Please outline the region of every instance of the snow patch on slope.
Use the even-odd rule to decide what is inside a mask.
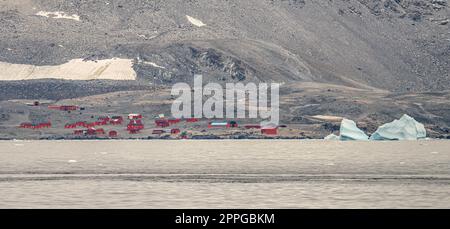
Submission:
[[[80,16],[79,16],[75,14],[70,15],[65,13],[65,12],[60,11],[50,12],[44,11],[40,11],[36,13],[37,16],[41,16],[49,18],[58,19],[67,19],[71,20],[80,21]]]
[[[142,63],[147,64],[157,68],[165,69],[165,67],[159,65],[153,62],[144,62]]]
[[[0,80],[8,81],[19,80],[51,79],[78,80],[110,79],[111,80],[136,80],[136,73],[133,68],[133,61],[130,59],[125,59],[114,58],[95,61],[85,61],[82,59],[74,59],[64,64],[52,66],[40,66],[21,64],[13,64],[0,61]]]
[[[198,27],[202,27],[207,25],[205,24],[200,20],[192,17],[188,15],[186,15],[187,18],[190,23]]]

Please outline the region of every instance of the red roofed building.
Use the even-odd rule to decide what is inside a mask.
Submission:
[[[261,129],[261,133],[265,135],[277,135],[278,133],[278,127],[276,126],[268,126],[266,127],[262,127]]]
[[[110,122],[111,125],[121,125],[123,122],[123,118],[122,120],[120,119],[111,119]]]
[[[132,134],[134,134],[138,132],[143,129],[144,129],[144,126],[141,120],[130,120],[130,122],[127,126],[127,130]]]
[[[128,117],[129,121],[130,120],[142,119],[144,117],[140,114],[129,114]]]
[[[37,124],[38,128],[51,128],[52,125],[51,122],[47,122],[43,123],[39,123],[38,126]]]
[[[169,119],[168,121],[170,125],[173,125],[181,122],[181,120],[179,119]]]
[[[77,125],[75,124],[66,124],[65,127],[67,129],[73,129],[77,128]]]
[[[109,137],[113,138],[118,137],[118,132],[116,131],[110,131],[109,133]]]
[[[31,123],[21,123],[19,127],[20,128],[32,128],[33,126],[33,124]]]
[[[113,116],[110,120],[110,124],[113,125],[121,125],[123,122],[123,117],[119,116]]]
[[[83,130],[75,130],[74,133],[74,135],[84,135],[85,131]]]
[[[155,122],[156,126],[164,128],[165,127],[171,126],[170,125],[170,124],[168,120],[162,119],[159,119],[155,120]]]

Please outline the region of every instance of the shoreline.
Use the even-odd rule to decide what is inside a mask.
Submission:
[[[79,141],[83,142],[102,141],[155,141],[208,141],[287,141],[310,142],[314,141],[321,142],[348,142],[369,143],[406,142],[432,142],[436,141],[441,142],[449,141],[450,139],[433,138],[413,140],[389,140],[379,141],[371,140],[363,141],[359,140],[351,141],[329,140],[323,139],[306,139],[284,138],[244,138],[238,139],[228,138],[206,139],[199,138],[193,139],[157,138],[103,138],[81,139],[66,138],[60,139],[1,139],[0,137],[0,142],[39,141],[45,142],[46,141],[56,141],[54,142],[63,141]]]

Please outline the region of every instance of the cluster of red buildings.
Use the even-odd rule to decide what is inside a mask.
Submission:
[[[52,125],[51,122],[46,122],[44,123],[40,123],[36,124],[30,123],[21,123],[19,127],[19,128],[30,129],[38,129],[47,128],[51,128]]]
[[[109,125],[122,125],[125,119],[121,116],[106,116],[98,118],[96,122],[89,122],[81,121],[74,123],[66,124],[65,129],[74,129],[82,127],[86,129],[83,130],[74,130],[74,134],[77,135],[94,136],[107,134],[104,129],[95,127]],[[129,122],[127,126],[127,130],[131,134],[135,134],[144,129],[143,118],[142,114],[129,114],[128,116]],[[259,129],[263,135],[277,135],[279,127],[274,125],[270,126],[252,125],[251,124],[243,126],[247,129]],[[160,128],[166,128],[179,123],[183,120],[181,119],[175,119],[177,118],[167,119],[163,116],[159,116],[163,118],[154,119],[155,125]],[[208,128],[238,128],[239,126],[236,121],[213,121],[208,123]],[[30,123],[21,123],[20,128],[34,129],[49,128],[53,125],[49,122],[36,124]],[[85,110],[77,106],[69,105],[52,105],[47,107],[53,110],[66,111]],[[152,134],[160,134],[168,133],[175,135],[181,134],[181,130],[176,128],[171,129],[165,129],[153,130]],[[186,118],[184,121],[188,123],[194,123],[199,122],[199,119],[195,118]],[[108,132],[108,136],[112,138],[118,137],[118,132],[113,130]],[[39,105],[39,103],[35,103],[35,105]]]
[[[155,122],[156,126],[159,127],[163,128],[173,125],[175,125],[181,122],[181,119],[169,119],[159,118],[161,119],[156,119]]]
[[[143,116],[140,114],[130,114],[128,117],[128,118],[130,121],[128,125],[127,126],[127,130],[128,130],[130,134],[135,134],[144,129],[144,125],[142,121]]]
[[[89,123],[87,122],[81,121],[74,123],[64,125],[66,129],[73,129],[81,127],[88,128],[84,130],[76,130],[74,131],[74,135],[82,136],[90,136],[105,135],[106,133],[104,129],[100,128],[96,128],[94,127],[108,125],[108,124],[113,125],[121,125],[123,122],[123,117],[119,116],[107,117],[109,116],[105,116],[103,117],[99,117],[97,121]],[[118,135],[117,131],[110,131],[108,135],[111,137],[117,137]]]
[[[85,121],[80,121],[75,123],[67,124],[65,126],[66,129],[74,129],[79,127],[90,128],[98,126],[102,126],[110,124],[113,125],[121,125],[123,122],[123,118],[120,116],[115,116],[111,118],[107,117],[101,117],[96,121],[91,123],[83,122]]]
[[[175,125],[181,122],[181,119],[175,119],[177,118],[170,119],[160,118],[155,120],[155,124],[157,127],[164,128],[168,127],[172,125]],[[174,129],[166,130],[153,130],[152,134],[157,135],[159,135],[170,132],[170,134],[175,135],[180,134],[181,132],[181,130],[177,128],[172,128]],[[191,122],[189,123],[198,122],[198,119],[189,118],[191,119],[186,119],[186,122]]]

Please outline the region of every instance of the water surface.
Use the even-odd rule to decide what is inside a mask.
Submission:
[[[271,140],[217,141],[201,141],[0,141],[0,208],[450,208],[450,141],[380,142],[275,141]]]

